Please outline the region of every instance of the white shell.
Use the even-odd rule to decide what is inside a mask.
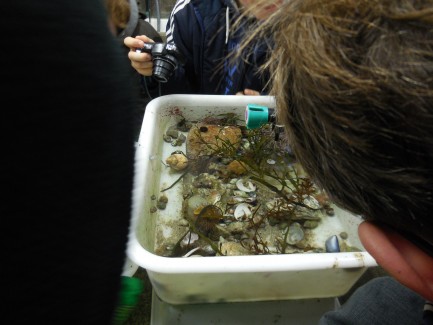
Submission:
[[[318,209],[320,208],[320,204],[315,197],[314,197],[310,195],[306,197],[305,197],[303,201],[304,204],[309,207],[313,209]]]
[[[234,196],[236,196],[240,197],[245,198],[249,197],[249,194],[246,192],[239,190],[234,190],[233,193]]]
[[[256,190],[256,186],[250,181],[244,181],[241,179],[236,182],[236,184],[237,188],[242,191],[247,192],[251,192]]]
[[[247,218],[251,217],[252,213],[247,203],[242,203],[238,205],[237,205],[235,210],[234,212],[234,216],[236,220],[242,220],[243,217],[247,217]]]
[[[196,247],[194,248],[189,251],[184,255],[181,257],[185,257],[185,258],[190,256],[194,256],[194,255],[191,255],[195,252],[201,248],[202,247]],[[200,255],[195,255],[195,256],[199,256]]]
[[[236,196],[231,196],[233,197],[229,197],[229,199],[227,201],[228,204],[234,204],[241,203],[245,202],[247,198],[240,197]]]
[[[212,191],[209,193],[209,197],[208,197],[210,204],[214,205],[219,202],[221,201],[221,194],[217,191]]]
[[[183,247],[189,244],[191,244],[198,240],[199,238],[198,234],[194,233],[195,232],[191,232],[185,236],[181,242],[181,246],[183,246]]]
[[[294,205],[285,203],[282,198],[275,198],[267,202],[266,203],[266,207],[268,210],[272,210],[276,208],[278,205],[278,210],[281,211],[287,211],[292,208],[294,207],[292,206]]]
[[[276,161],[272,159],[267,159],[267,164],[272,165],[276,164]]]

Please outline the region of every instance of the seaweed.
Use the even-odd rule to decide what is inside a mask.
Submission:
[[[188,220],[189,231],[197,234],[203,241],[211,246],[215,253],[223,255],[218,244],[218,239],[221,235],[221,230],[217,225],[238,222],[247,222],[250,232],[238,239],[239,243],[253,254],[274,254],[268,245],[272,244],[277,249],[277,253],[285,254],[290,245],[287,241],[289,226],[292,222],[298,208],[311,211],[321,210],[325,206],[313,207],[304,203],[304,198],[317,195],[317,189],[311,179],[304,175],[300,175],[296,167],[296,159],[291,153],[283,137],[276,137],[270,125],[265,125],[257,129],[249,130],[240,124],[236,114],[224,114],[216,117],[209,117],[197,122],[194,135],[202,148],[196,157],[187,157],[194,163],[171,185],[161,191],[167,191],[184,178],[184,203],[194,194],[191,185],[185,185],[185,174],[191,174],[198,178],[204,172],[227,184],[234,177],[238,176],[227,170],[226,166],[231,162],[236,161],[248,173],[243,177],[261,185],[260,192],[269,191],[268,200],[274,200],[272,207],[264,209],[260,203],[256,206],[252,215],[239,221],[235,217],[228,215],[227,210],[234,209],[226,202],[215,202],[202,207],[197,215],[189,215],[185,212],[184,218]],[[228,140],[222,133],[218,133],[212,141],[206,141],[202,135],[209,123],[220,126],[237,126],[241,131],[241,137],[235,141]],[[269,243],[261,234],[259,230],[267,224],[276,223],[286,223],[287,227],[282,230],[282,238],[277,238],[274,243]],[[209,182],[196,182],[195,186],[213,190],[215,185],[209,175]],[[227,204],[227,209],[223,212],[217,204]],[[213,170],[209,166],[213,163],[219,163]],[[305,246],[306,251],[312,247]],[[262,214],[256,217],[259,210]]]

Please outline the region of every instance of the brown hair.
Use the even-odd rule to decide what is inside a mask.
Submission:
[[[308,174],[314,178],[339,205],[368,219],[379,221],[433,244],[433,0],[337,0],[324,1],[310,0],[290,0],[256,31],[252,38],[271,33],[274,37],[274,44],[268,64],[271,74],[271,94],[276,96],[278,121],[285,125],[291,147]]]
[[[130,14],[130,5],[128,0],[106,0],[106,5],[108,13],[109,16],[116,28],[120,29],[124,29],[127,25],[129,20]]]

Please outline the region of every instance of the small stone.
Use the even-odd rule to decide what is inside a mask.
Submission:
[[[188,165],[188,159],[185,155],[181,154],[171,154],[166,160],[166,164],[170,166],[173,169],[179,171],[185,169]]]
[[[158,209],[163,210],[166,208],[167,204],[167,202],[164,202],[158,201],[156,205]]]
[[[319,223],[317,222],[319,221],[308,220],[304,222],[303,226],[304,228],[313,229],[317,227]]]
[[[299,223],[295,222],[289,226],[289,229],[286,241],[289,244],[294,245],[304,239],[304,232],[301,225]]]
[[[172,137],[165,134],[163,136],[163,140],[168,143],[172,142]]]
[[[166,135],[171,137],[172,138],[176,139],[178,137],[179,133],[179,131],[171,127],[166,131]]]
[[[169,244],[166,246],[166,250],[169,251],[173,251],[175,247],[175,245],[173,244]]]
[[[223,242],[221,243],[220,244],[220,250],[223,255],[228,256],[251,255],[251,252],[240,244],[241,243],[231,242]]]
[[[234,160],[227,165],[227,170],[232,173],[236,175],[242,175],[246,173],[247,171],[244,165],[242,164],[237,160]]]

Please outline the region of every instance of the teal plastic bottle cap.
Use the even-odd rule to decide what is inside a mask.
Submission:
[[[265,124],[269,122],[270,109],[268,107],[259,105],[252,104],[248,104],[246,108],[245,114],[245,118],[246,126],[249,129],[253,129],[258,128]]]

